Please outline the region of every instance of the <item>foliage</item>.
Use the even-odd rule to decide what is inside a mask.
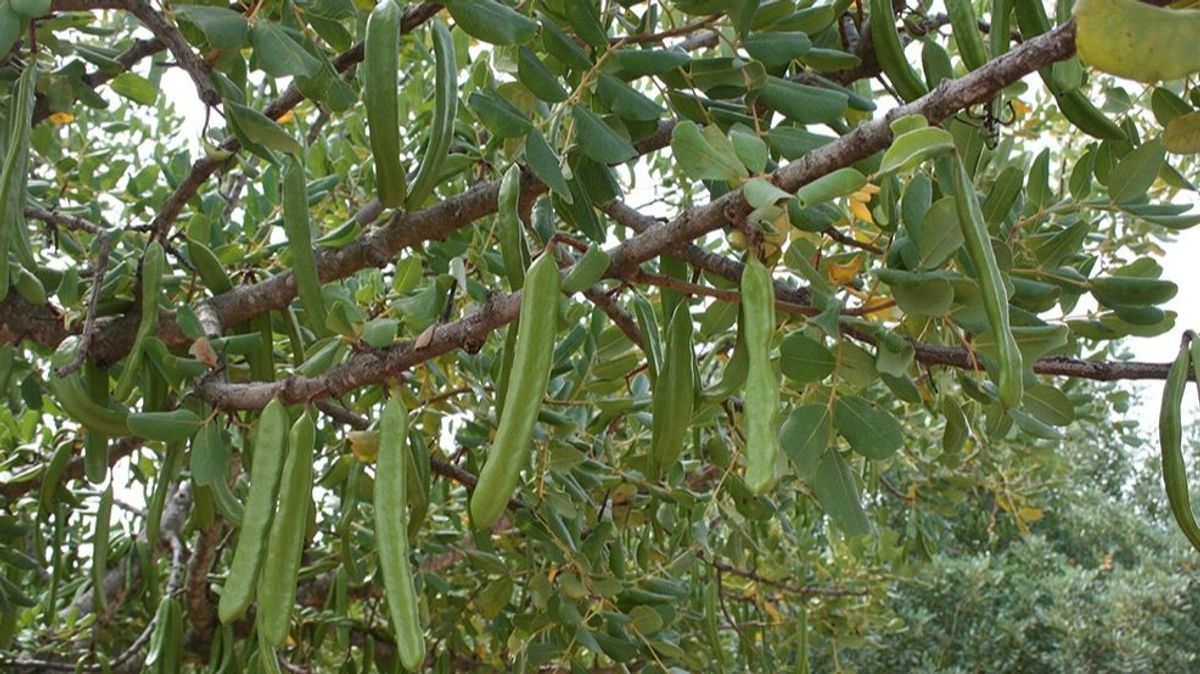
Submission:
[[[1166,379],[1168,365],[1113,358],[1118,341],[1182,329],[1164,305],[1180,291],[1155,261],[1177,230],[1194,226],[1196,88],[1188,77],[1136,85],[1083,66],[1074,49],[1112,31],[1104,15],[1076,23],[1066,2],[1050,16],[1038,0],[954,4],[944,17],[930,3],[682,0],[642,2],[452,0],[444,5],[336,0],[151,5],[144,0],[0,0],[0,509],[0,665],[19,671],[392,670],[399,660],[435,671],[794,671],[808,667],[1012,669],[1190,667],[1194,592],[1177,567],[1191,564],[1157,499],[1157,466],[1132,471],[1133,428],[1112,429],[1125,394],[1087,380]],[[179,72],[208,116],[200,139],[185,137],[163,81]],[[237,545],[244,531],[261,532],[262,545]]]
[[[835,649],[838,666],[851,671],[1013,671],[1082,672],[1185,671],[1195,668],[1196,650],[1191,646],[1200,629],[1200,590],[1194,582],[1194,554],[1177,533],[1166,510],[1156,461],[1134,462],[1138,446],[1101,423],[1092,429],[1096,434],[1062,449],[1068,460],[1046,486],[1053,487],[1041,505],[1046,516],[1031,526],[1034,535],[992,532],[983,544],[962,529],[940,540],[941,550],[913,576],[899,580],[887,605],[896,615],[896,628],[865,645],[849,648],[833,639],[813,640],[814,670],[832,669]],[[1104,477],[1122,483],[1116,490],[1093,478],[1095,466],[1103,466]],[[964,500],[963,514],[977,504]]]

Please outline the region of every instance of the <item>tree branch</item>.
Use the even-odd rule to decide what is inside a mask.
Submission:
[[[130,455],[145,444],[145,440],[134,435],[119,439],[109,446],[108,465],[112,466],[122,459]],[[0,483],[0,496],[11,502],[27,493],[39,490],[42,484],[42,479],[40,478],[18,482],[8,482]],[[76,457],[70,461],[59,479],[65,481],[82,477],[85,471],[83,457]]]
[[[1006,86],[1041,67],[1072,54],[1074,25],[1069,23],[1020,46],[961,79],[945,82],[931,93],[859,128],[777,171],[773,177],[783,189],[793,191],[809,181],[886,148],[891,139],[890,120],[906,114],[922,114],[935,123],[964,108],[985,101]],[[419,348],[407,341],[378,353],[364,354],[318,378],[290,377],[279,382],[243,384],[202,383],[198,389],[215,405],[229,409],[259,409],[277,394],[289,402],[310,401],[340,394],[393,375],[418,363],[458,348],[478,349],[488,333],[514,319],[519,307],[518,295],[495,297],[474,313],[457,322],[437,327],[431,341]],[[368,233],[345,248],[323,253],[318,268],[322,281],[336,280],[365,267],[380,265],[402,248],[443,237],[472,221],[494,212],[498,185],[488,182],[423,211],[395,213],[387,224]],[[736,278],[741,266],[689,242],[723,226],[730,217],[744,216],[750,209],[740,192],[731,193],[705,206],[687,210],[669,224],[648,223],[642,232],[613,249],[610,276],[618,277],[664,251],[674,251],[688,261]],[[232,326],[290,302],[297,292],[291,274],[284,273],[252,286],[242,286],[210,300],[224,326]],[[1127,371],[1135,377],[1156,375],[1166,365],[1146,364],[1083,365],[1059,360],[1037,364],[1051,373],[1066,371],[1083,376],[1111,378]],[[111,326],[115,338],[101,343],[112,351],[93,355],[110,363],[124,354],[134,327],[132,320],[119,319]],[[965,363],[964,355],[938,347],[926,353],[931,362],[953,365]],[[657,135],[638,148],[646,152],[669,141],[669,126],[664,124]],[[161,336],[169,344],[186,343],[186,339],[170,321]],[[521,188],[535,194],[545,192],[545,187],[528,175]],[[807,304],[807,292],[791,289],[792,298]],[[621,206],[609,206],[610,214]]]
[[[323,283],[339,279],[364,268],[384,265],[400,250],[431,240],[442,239],[472,222],[495,212],[499,188],[499,182],[480,183],[463,193],[417,212],[395,212],[387,223],[364,234],[346,247],[318,252],[318,272]],[[256,284],[240,286],[209,300],[223,326],[233,327],[263,313],[287,306],[296,296],[297,290],[291,272],[284,272]],[[34,306],[11,292],[4,302],[12,305],[12,311],[0,312],[0,343],[14,343],[26,338],[52,349],[71,333],[62,326],[60,313],[51,305]],[[137,315],[131,314],[98,321],[98,332],[88,355],[104,368],[119,360],[127,353],[136,333]],[[192,170],[164,205],[159,215],[168,226],[207,177],[221,164],[205,158],[194,164]],[[175,322],[173,311],[162,311],[156,336],[170,347],[188,346],[191,342]],[[673,123],[663,122],[652,136],[634,144],[640,156],[669,145]],[[548,188],[526,171],[522,180],[523,199],[530,199],[545,192]],[[300,94],[290,89],[266,110],[276,116],[300,101]],[[406,14],[406,26],[426,11],[427,3]],[[225,144],[236,148],[233,139]]]
[[[10,292],[4,299],[0,300],[0,344],[15,344],[27,339],[35,343],[51,348],[55,347],[70,334],[63,324],[63,313],[51,304],[33,304],[25,300],[17,292]]]
[[[99,241],[100,247],[92,273],[92,285],[89,295],[82,332],[76,351],[70,362],[57,370],[55,374],[59,377],[65,377],[78,370],[85,360],[94,335],[97,309],[105,271],[111,251],[111,238],[107,230],[98,225],[80,217],[47,210],[37,206],[25,206],[25,215],[53,225],[60,225],[89,232],[96,236]]]
[[[365,233],[343,248],[319,251],[318,256],[318,274],[323,283],[343,278],[361,269],[384,266],[400,251],[428,241],[443,239],[459,229],[496,211],[499,188],[499,181],[478,184],[464,192],[417,212],[396,211],[385,224]],[[268,311],[285,307],[296,297],[297,289],[291,272],[283,272],[256,284],[240,286],[208,300],[223,326],[230,328]],[[126,354],[136,331],[136,321],[129,315],[110,322],[90,354],[101,365],[114,363]],[[162,312],[157,337],[169,346],[185,346],[191,343],[175,323],[171,312]],[[639,154],[648,154],[669,144],[671,124],[663,123],[656,134],[636,144]],[[529,172],[522,172],[522,199],[529,199],[546,192],[548,188]]]
[[[744,265],[740,262],[689,243],[674,249],[671,253],[693,266],[720,276],[736,283],[740,280]],[[639,234],[649,231],[660,225],[659,221],[638,211],[618,199],[604,205],[601,209],[617,223],[630,229]],[[811,292],[806,288],[795,288],[777,280],[774,282],[777,301],[790,305],[811,306]]]
[[[657,43],[662,42],[670,38],[691,35],[699,31],[703,31],[725,16],[724,12],[713,14],[693,23],[660,32],[635,34],[617,38],[610,38],[609,42],[613,45]]]
[[[78,596],[65,611],[72,612],[81,617],[90,613],[94,602],[93,596],[97,589],[109,597],[124,590],[126,583],[137,583],[144,572],[136,554],[129,554],[116,566],[108,570],[99,589],[93,586]],[[190,483],[182,482],[167,501],[162,514],[160,529],[160,541],[149,541],[152,563],[158,547],[163,541],[170,543],[172,538],[177,539],[182,532],[192,505],[192,492]]]
[[[663,275],[646,272],[639,269],[630,277],[634,281],[657,287],[670,289],[687,295],[709,297],[728,303],[740,303],[742,296],[740,291],[713,288]],[[814,315],[820,312],[816,309],[808,305],[792,303],[777,297],[775,301],[776,309],[782,312],[805,315]]]
[[[42,672],[108,672],[131,673],[140,671],[144,658],[141,650],[149,641],[153,633],[155,622],[153,617],[129,646],[105,665],[95,665],[81,666],[76,662],[70,662],[63,660],[46,660],[24,657],[7,660],[0,659],[0,663],[15,670],[31,674]],[[174,594],[179,588],[183,565],[183,546],[177,536],[173,535],[167,539],[172,549],[172,559],[168,581],[165,590],[166,595]]]
[[[944,82],[932,92],[877,119],[781,168],[772,176],[776,184],[792,193],[807,182],[887,148],[892,139],[890,121],[903,115],[919,114],[936,123],[964,108],[987,100],[1001,89],[1044,66],[1073,54],[1074,23],[1069,23],[1029,41],[963,78]],[[359,387],[383,381],[420,362],[466,346],[477,350],[489,332],[515,319],[519,308],[519,293],[491,298],[484,306],[459,321],[437,327],[429,342],[419,348],[409,341],[375,353],[361,355],[319,377],[289,377],[280,382],[220,385],[210,381],[199,384],[197,392],[215,406],[230,409],[259,409],[276,396],[291,404],[339,395]],[[638,266],[665,251],[688,250],[691,241],[724,226],[732,218],[744,217],[752,209],[738,190],[701,207],[689,209],[667,224],[654,224],[609,251],[612,262],[608,275],[616,279],[637,271]],[[929,353],[943,356],[949,365],[963,362],[961,356],[937,347]],[[1108,374],[1112,368],[1083,368],[1077,364],[1072,367],[1083,375]],[[1062,362],[1037,364],[1043,368],[1062,367]],[[731,264],[708,260],[730,271]],[[1155,365],[1138,371],[1157,371]]]
[[[187,572],[184,596],[187,615],[195,637],[204,645],[209,645],[216,625],[213,604],[208,585],[208,576],[216,557],[224,528],[221,520],[217,519],[208,528],[198,532],[187,566]]]
[[[221,97],[214,87],[208,73],[208,67],[194,51],[175,27],[160,14],[145,0],[125,0],[126,9],[138,19],[173,55],[177,65],[185,71],[193,81],[201,101],[212,108],[221,104]]]
[[[1074,23],[1067,23],[1014,49],[962,78],[946,80],[925,96],[889,111],[884,117],[864,123],[836,141],[813,150],[800,159],[790,163],[773,174],[774,183],[786,192],[794,192],[808,182],[885,149],[893,140],[889,123],[900,116],[920,114],[935,124],[961,110],[988,100],[1005,87],[1044,66],[1074,54]],[[738,189],[704,206],[690,209],[682,213],[671,223],[649,229],[625,242],[610,254],[614,260],[609,274],[616,277],[665,251],[694,240],[725,225],[733,217],[744,217],[752,210]]]
[[[803,585],[795,585],[782,581],[768,579],[752,571],[735,566],[714,558],[705,558],[701,553],[696,553],[697,557],[714,568],[729,574],[749,579],[759,583],[771,586],[792,594],[807,596],[865,596],[869,593],[865,590],[834,587]]]
[[[1142,380],[1164,380],[1171,364],[1130,361],[1116,362],[1085,360],[1064,357],[1042,358],[1031,366],[1039,374],[1074,377],[1103,381]],[[966,348],[932,344],[909,339],[914,348],[916,360],[929,365],[942,365],[971,370],[983,370],[982,364]],[[742,263],[692,246],[699,253],[683,256],[687,261],[697,267],[736,282],[740,278]],[[614,201],[603,208],[617,223],[641,232],[655,225],[655,220],[618,201]],[[794,289],[777,280],[774,284],[780,310],[791,311],[794,307],[811,306],[811,298],[806,289]],[[842,331],[853,339],[873,345],[877,342],[873,335],[845,326]],[[713,290],[705,293],[729,301],[736,300],[732,291]],[[861,309],[876,310],[881,307],[875,306]],[[639,270],[636,274],[640,277],[647,276]],[[686,292],[689,287],[676,287]],[[857,310],[847,313],[864,313]],[[1188,373],[1191,378],[1195,378],[1194,373]],[[650,281],[661,280],[656,277]]]

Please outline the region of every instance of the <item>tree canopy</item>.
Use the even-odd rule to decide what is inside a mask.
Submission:
[[[1200,536],[1189,501],[1180,400],[1200,369],[1200,341],[1164,307],[1180,290],[1156,262],[1178,231],[1200,224],[1194,205],[1200,140],[1200,10],[1117,0],[892,3],[888,0],[537,0],[197,2],[0,0],[0,390],[0,666],[17,671],[799,671],[849,668],[1060,667],[1039,623],[1038,597],[1072,597],[1065,584],[1101,581],[1073,564],[1144,569],[1177,605],[1118,579],[1091,605],[1157,617],[1183,606],[1176,628],[1195,634],[1194,591],[1169,569]],[[930,603],[961,604],[965,631],[1002,643],[977,625],[988,610],[1004,615],[1025,658],[982,660],[987,648],[950,650],[940,664],[922,656],[913,635],[953,631]],[[1129,399],[1112,381],[1163,380],[1160,452],[1151,473],[1127,469],[1132,431],[1117,422]],[[1070,526],[1113,532],[1074,496],[1119,519],[1118,494],[1137,493],[1128,522],[1177,522],[1148,536],[1149,561],[1139,568],[1135,543],[1115,538],[1108,553]],[[1131,667],[1187,664],[1156,621],[1121,658]],[[1122,356],[1122,340],[1179,332],[1180,351],[1143,363]],[[1034,595],[1018,603],[962,583],[1003,583]],[[179,131],[183,107],[205,111],[200,139]],[[165,72],[187,75],[183,100],[165,96]],[[1093,624],[1089,657],[1118,650]],[[1010,571],[968,553],[995,549]]]

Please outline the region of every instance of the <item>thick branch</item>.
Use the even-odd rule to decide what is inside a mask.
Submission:
[[[215,603],[209,591],[208,576],[216,557],[224,528],[219,519],[207,528],[197,533],[188,563],[184,597],[188,619],[199,642],[206,645],[210,643],[216,624],[213,607]]]
[[[1070,55],[1073,49],[1073,24],[1067,24],[1016,49],[964,78],[943,84],[923,98],[892,111],[885,118],[866,123],[844,137],[779,170],[773,178],[785,189],[794,190],[808,181],[881,150],[891,142],[890,120],[903,114],[921,114],[936,122],[968,106],[990,99],[999,90],[1040,67]],[[436,328],[432,341],[418,349],[406,342],[379,353],[363,355],[319,378],[294,377],[274,383],[228,385],[206,382],[201,388],[217,406],[235,409],[258,408],[279,394],[289,401],[315,400],[343,393],[392,375],[425,360],[457,348],[478,349],[488,333],[514,319],[519,305],[516,296],[497,297],[463,320]],[[495,210],[497,185],[489,182],[426,210],[410,213],[397,213],[385,224],[345,248],[326,252],[320,259],[320,276],[328,282],[363,268],[382,264],[400,249],[444,236]],[[612,250],[615,278],[667,250],[699,266],[736,278],[741,265],[695,246],[689,242],[723,226],[730,218],[744,215],[750,210],[740,193],[732,193],[705,206],[689,210],[669,224],[648,223],[643,232]],[[293,279],[286,272],[253,286],[243,286],[211,300],[223,325],[230,326],[289,303],[296,293]],[[1038,364],[1049,372],[1108,378],[1129,374],[1135,377],[1155,376],[1164,365],[1123,363],[1107,366],[1068,364],[1061,359]],[[111,362],[122,355],[132,335],[133,321],[113,320],[94,353],[101,362]],[[962,355],[938,347],[925,355],[933,362],[954,365],[967,362]],[[172,344],[186,343],[186,338],[169,321],[160,337]],[[670,127],[664,124],[658,135],[638,149],[648,151],[667,142]],[[522,188],[536,194],[544,192],[545,187],[530,178]],[[808,300],[805,292],[792,290],[795,300]],[[347,60],[361,57],[350,50]]]
[[[27,339],[33,342],[52,348],[56,346],[70,334],[63,324],[63,314],[51,304],[32,304],[15,292],[10,292],[4,299],[0,300],[0,344],[14,344]]]
[[[498,181],[478,184],[464,192],[420,211],[397,211],[385,224],[362,235],[343,248],[321,251],[318,257],[318,272],[322,282],[334,281],[366,268],[384,266],[401,250],[419,245],[426,241],[439,240],[483,217],[495,213],[499,189]],[[296,296],[297,288],[290,272],[284,272],[256,284],[240,286],[209,300],[223,326],[228,329],[261,314],[287,306]],[[99,364],[111,364],[124,356],[132,342],[136,328],[136,321],[127,315],[109,322],[90,354]],[[172,313],[165,312],[160,318],[158,337],[169,346],[185,346],[190,342],[174,322]],[[671,125],[663,123],[656,134],[636,144],[639,154],[648,154],[669,144]],[[522,177],[523,200],[545,193],[547,187],[526,171]]]
[[[962,78],[943,82],[933,91],[917,100],[889,111],[884,117],[863,124],[836,141],[816,149],[779,170],[773,176],[775,183],[785,191],[793,192],[810,181],[885,149],[893,140],[889,123],[900,116],[921,114],[934,124],[963,109],[989,100],[1002,89],[1042,67],[1070,56],[1074,51],[1074,23],[1067,23],[1022,45]],[[614,259],[610,274],[616,277],[665,251],[699,238],[722,227],[733,218],[746,217],[751,209],[739,190],[730,193],[705,206],[689,209],[668,225],[651,228],[626,242],[610,253]]]
[[[674,249],[671,253],[693,266],[725,278],[736,283],[740,280],[744,265],[740,262],[689,243]],[[619,200],[615,200],[604,206],[602,210],[616,222],[640,234],[659,225],[659,221],[638,211]],[[807,288],[795,288],[787,285],[780,281],[775,281],[775,292],[777,300],[795,305],[809,306],[811,302],[811,294]]]
[[[1067,24],[1028,42],[965,77],[942,84],[928,95],[894,110],[881,119],[866,123],[837,141],[817,149],[773,174],[774,181],[784,189],[792,192],[809,181],[868,156],[887,147],[891,141],[890,121],[902,115],[919,114],[936,123],[964,108],[988,100],[1000,90],[1045,65],[1069,56],[1073,51],[1074,24]],[[197,391],[217,407],[233,409],[259,409],[276,396],[292,403],[339,395],[362,386],[383,381],[426,359],[463,347],[473,351],[481,345],[487,333],[514,319],[519,309],[519,293],[495,298],[460,321],[438,327],[431,341],[419,348],[409,341],[377,353],[360,355],[344,365],[318,377],[291,377],[281,382],[219,385],[212,381],[203,383]],[[635,272],[642,263],[668,250],[687,251],[691,241],[724,226],[730,219],[744,217],[751,210],[740,192],[733,192],[705,206],[686,211],[669,224],[655,224],[609,251],[613,261],[609,275],[617,279]],[[967,362],[950,348],[932,347],[928,357],[942,356],[948,365]],[[1079,360],[1070,367],[1081,376],[1096,375],[1109,376],[1116,364],[1106,368],[1082,367]],[[1061,369],[1065,363],[1058,361],[1037,364],[1039,368]],[[1155,366],[1135,368],[1138,373],[1157,371]],[[713,265],[732,266],[709,259]]]
[[[200,382],[195,389],[198,394],[216,407],[228,410],[245,410],[260,409],[277,396],[286,402],[308,402],[341,395],[370,384],[382,382],[424,361],[460,348],[477,353],[489,333],[516,319],[520,304],[520,293],[493,296],[479,309],[460,320],[436,326],[421,346],[410,340],[385,349],[358,355],[345,364],[316,377],[289,376],[279,381],[238,384],[223,384],[211,379]]]

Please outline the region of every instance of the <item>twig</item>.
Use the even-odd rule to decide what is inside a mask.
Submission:
[[[24,212],[27,217],[33,218],[53,225],[65,227],[69,229],[86,231],[95,235],[107,237],[108,233],[105,228],[84,218],[54,210],[49,210],[33,204],[25,205]]]
[[[712,288],[692,283],[664,275],[647,272],[639,269],[633,276],[637,281],[651,285],[693,295],[711,297],[725,302],[736,303],[741,303],[741,293],[737,291]],[[777,298],[775,303],[778,310],[787,313],[803,315],[816,315],[820,311],[809,305],[800,304]]]
[[[22,657],[9,660],[0,660],[0,664],[15,670],[36,671],[45,671],[86,672],[90,673],[116,671],[123,672],[135,672],[141,668],[141,651],[151,638],[155,625],[153,617],[130,645],[111,660],[106,666],[96,665],[82,666],[78,663],[59,660],[46,660]],[[165,594],[169,596],[178,592],[182,576],[184,548],[177,535],[172,532],[166,539],[172,550],[172,560]]]
[[[633,343],[639,346],[643,345],[643,338],[635,320],[616,300],[615,298],[596,287],[590,287],[582,291],[585,297],[604,312]],[[558,255],[557,261],[560,267],[569,268],[572,264],[572,258],[564,251]],[[586,244],[560,235],[560,239],[577,249],[587,249]]]
[[[113,504],[143,520],[146,516],[145,510],[119,498],[113,498]]]
[[[24,210],[26,216],[40,220],[49,224],[90,232],[97,237],[100,246],[92,274],[92,286],[90,292],[81,336],[75,352],[70,362],[56,370],[57,377],[65,377],[77,371],[84,362],[94,337],[97,308],[104,277],[111,253],[111,237],[106,229],[81,217],[49,210],[35,205],[27,205]]]
[[[238,173],[233,177],[225,191],[220,195],[226,200],[226,204],[223,214],[223,219],[228,221],[239,204],[242,192],[245,187],[247,181],[247,177],[245,173]]]
[[[92,275],[92,281],[82,333],[76,351],[70,363],[58,369],[56,373],[59,378],[68,376],[80,368],[86,358],[94,338],[97,310],[105,273],[110,258],[111,248],[111,239],[106,232],[99,235],[100,246]]]
[[[144,445],[145,440],[135,436],[129,436],[110,444],[108,462],[110,467],[131,454]],[[42,482],[41,478],[19,482],[8,482],[0,483],[0,494],[11,503],[23,495],[40,489]],[[77,457],[70,461],[59,479],[65,481],[81,477],[84,473],[84,462],[82,457]]]
[[[879,475],[880,483],[881,483],[887,491],[897,498],[908,503],[913,503],[916,499],[901,491],[887,479],[885,475]]]
[[[93,89],[113,79],[122,73],[130,70],[132,66],[147,57],[162,52],[166,48],[161,41],[156,38],[135,40],[133,44],[129,49],[115,57],[114,61],[121,65],[121,68],[98,68],[89,73],[82,78],[83,84]],[[31,123],[36,126],[51,115],[48,98],[44,94],[38,93],[36,100]],[[61,11],[58,7],[56,2],[54,10]]]
[[[871,253],[875,255],[882,255],[886,252],[882,249],[869,243],[861,242],[831,226],[824,231],[825,234],[835,241],[851,247],[857,248]]]
[[[323,108],[321,108],[317,118],[309,129],[306,135],[306,144],[311,145],[315,142],[324,128],[327,124],[330,118],[328,112]]]
[[[634,344],[640,347],[644,344],[643,337],[635,319],[613,297],[595,287],[591,287],[583,291],[584,296],[603,311]]]
[[[800,586],[765,578],[751,570],[743,569],[714,558],[706,558],[700,553],[696,553],[697,557],[719,571],[746,578],[762,584],[768,585],[790,593],[805,596],[865,596],[869,593],[865,590],[861,590],[838,587],[815,586],[807,585]]]
[[[431,472],[464,485],[468,491],[472,491],[479,480],[475,475],[451,463],[435,458],[430,458]],[[510,498],[506,507],[510,510],[519,510],[528,508],[523,502],[515,498]]]
[[[221,103],[221,97],[214,87],[208,73],[208,68],[204,62],[192,49],[176,28],[172,25],[145,0],[125,0],[127,9],[160,41],[164,44],[174,57],[179,67],[186,71],[193,81],[200,99],[208,106],[215,107]]]
[[[610,44],[641,44],[655,42],[662,42],[667,39],[691,34],[709,27],[726,15],[722,12],[705,17],[700,21],[664,31],[646,34],[636,34],[618,38],[610,38]]]
[[[317,409],[335,421],[348,426],[356,430],[366,430],[370,425],[370,420],[363,416],[357,414],[338,404],[331,400],[320,400],[315,403]]]
[[[418,409],[436,404],[465,393],[470,393],[473,389],[467,386],[463,386],[448,390],[417,402],[413,409]]]

